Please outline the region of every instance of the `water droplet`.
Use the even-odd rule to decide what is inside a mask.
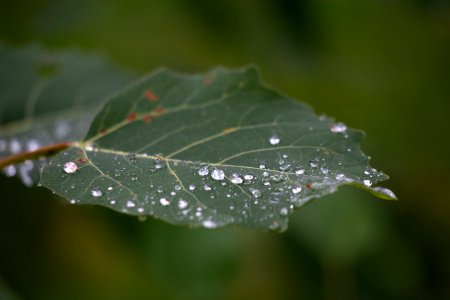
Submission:
[[[364,170],[364,174],[369,175],[370,173],[370,172],[366,170],[365,172]]]
[[[74,162],[66,162],[63,167],[64,171],[68,174],[72,174],[76,172],[78,168],[77,164]]]
[[[180,199],[178,202],[178,207],[179,209],[183,209],[187,207],[188,206],[188,202],[186,200]]]
[[[75,199],[71,199],[70,202],[70,204],[76,204],[76,200]]]
[[[370,180],[366,179],[367,180],[363,180],[363,182],[366,187],[371,187],[372,183]]]
[[[205,222],[204,220],[202,224],[203,226],[203,227],[207,228],[212,229],[217,227],[217,225],[214,221],[210,220],[205,220]]]
[[[260,169],[264,169],[267,167],[263,164],[260,164],[259,167]]]
[[[112,205],[116,204],[116,201],[115,200],[111,200],[108,202]]]
[[[27,146],[28,151],[33,151],[37,150],[40,146],[39,142],[36,140],[32,139],[28,141]]]
[[[160,204],[164,206],[168,206],[170,203],[170,201],[168,199],[164,198],[160,198]]]
[[[21,145],[19,141],[15,138],[13,138],[10,142],[10,151],[12,154],[16,154],[20,152],[21,150]]]
[[[343,174],[341,173],[336,175],[336,180],[339,181],[344,181],[346,178],[347,177]]]
[[[194,191],[196,187],[195,186],[194,184],[190,184],[189,186],[189,190]]]
[[[287,214],[288,216],[288,208],[284,207],[280,209],[280,215],[286,216]]]
[[[336,133],[342,133],[346,132],[347,128],[347,126],[343,123],[339,122],[331,125],[330,130],[331,132]]]
[[[281,182],[285,180],[285,177],[283,175],[279,174],[275,174],[271,176],[270,175],[270,180],[273,182],[277,183]]]
[[[270,137],[269,142],[272,145],[276,145],[280,143],[280,138],[276,135],[274,135]]]
[[[224,180],[225,176],[224,171],[223,171],[219,169],[214,169],[211,173],[211,177],[215,180]]]
[[[374,187],[373,190],[377,192],[385,195],[391,199],[397,199],[396,195],[389,189],[382,187]]]
[[[163,165],[161,161],[159,160],[155,160],[154,165],[155,169],[158,170],[163,168]]]
[[[140,213],[143,213],[144,212],[144,208],[141,207],[136,210]],[[146,220],[144,219],[138,219],[141,221]]]
[[[295,169],[295,174],[298,175],[303,175],[305,171],[304,169],[297,169],[296,171]]]
[[[328,174],[329,170],[327,169],[329,168],[323,167],[321,169],[322,174],[325,174],[323,175]]]
[[[203,177],[208,175],[209,173],[208,167],[206,166],[204,166],[198,170],[198,174]]]
[[[283,164],[279,166],[279,170],[282,171],[288,171],[290,169],[291,165],[289,164]]]
[[[292,192],[295,194],[297,194],[301,192],[302,190],[302,188],[298,186],[299,187],[296,187],[292,188]]]
[[[175,185],[174,188],[176,191],[179,191],[183,188],[179,185]]]
[[[230,181],[234,184],[239,184],[243,183],[243,179],[238,175],[240,174],[233,173],[231,176],[231,177]]]
[[[211,187],[207,185],[204,185],[204,190],[206,191],[210,191],[211,189]]]
[[[313,168],[317,168],[319,164],[318,163],[317,159],[314,159],[310,161],[310,167]]]
[[[96,188],[92,190],[91,191],[91,195],[94,197],[99,197],[103,195],[103,194],[101,190],[97,188]]]
[[[94,151],[94,148],[92,144],[90,143],[89,143],[85,145],[85,150],[88,151]]]
[[[244,177],[245,180],[249,181],[253,179],[255,177],[253,175],[249,174],[245,174]]]
[[[107,189],[108,191],[112,191],[113,189],[112,185],[111,187],[110,185]]]
[[[259,189],[253,188],[249,188],[250,193],[254,196],[252,197],[258,198],[262,197],[262,193]]]
[[[137,206],[136,205],[133,201],[129,200],[128,200],[126,204],[127,207],[130,208]]]
[[[138,176],[136,174],[132,174],[131,176],[131,180],[133,181],[137,181],[138,180]]]

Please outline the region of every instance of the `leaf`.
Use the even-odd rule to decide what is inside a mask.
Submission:
[[[204,75],[184,75],[161,69],[140,80],[109,101],[95,118],[84,141],[56,156],[44,170],[40,183],[77,204],[96,204],[106,206],[117,211],[138,216],[152,216],[174,224],[214,228],[232,224],[250,228],[284,230],[287,226],[288,216],[295,208],[300,207],[312,200],[333,192],[341,185],[349,184],[369,190],[371,185],[388,178],[368,165],[369,158],[361,152],[359,145],[364,133],[350,129],[325,117],[317,117],[309,107],[261,85],[256,71],[252,68],[233,70],[217,68]]]
[[[42,147],[60,142],[78,140],[84,137],[95,114],[105,101],[106,97],[130,80],[133,76],[128,72],[119,69],[100,56],[82,54],[75,51],[69,52],[50,52],[36,46],[15,49],[0,45],[0,159],[25,151],[32,151]],[[16,167],[12,165],[5,169],[5,174],[13,176],[18,172],[25,185],[31,185],[39,180],[39,162],[29,161]]]

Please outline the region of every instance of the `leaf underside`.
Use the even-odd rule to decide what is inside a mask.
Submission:
[[[363,134],[325,117],[319,117],[307,106],[278,93],[260,83],[256,69],[250,68],[232,70],[217,68],[203,75],[184,75],[161,69],[154,72],[129,87],[110,100],[96,116],[84,140],[66,151],[55,156],[44,169],[39,183],[76,204],[91,204],[102,205],[123,213],[140,216],[151,216],[170,223],[198,227],[214,228],[232,224],[249,228],[283,230],[287,228],[288,216],[294,209],[302,206],[314,199],[332,193],[341,185],[354,185],[368,190],[385,199],[396,198],[389,190],[370,186],[388,178],[368,165],[369,158],[359,149]]]

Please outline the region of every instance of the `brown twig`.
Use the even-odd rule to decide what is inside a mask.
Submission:
[[[54,155],[72,146],[74,143],[59,143],[51,145],[42,147],[34,151],[23,152],[15,155],[12,155],[0,160],[0,169],[5,167],[23,162],[27,160],[31,160]]]

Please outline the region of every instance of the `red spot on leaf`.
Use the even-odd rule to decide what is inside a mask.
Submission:
[[[306,186],[306,188],[311,189],[312,189],[313,185],[312,183],[308,183]]]
[[[128,122],[131,122],[135,120],[136,118],[136,114],[137,116],[136,112],[131,112],[133,113],[128,114],[127,119]]]
[[[148,100],[153,102],[158,101],[159,97],[151,90],[147,90],[145,93],[146,100],[147,98]]]
[[[155,114],[158,115],[162,114],[163,113],[167,110],[166,109],[162,107],[156,107],[154,110]]]
[[[148,124],[152,121],[153,117],[149,114],[147,116],[146,114],[143,118],[143,121]]]
[[[77,162],[82,163],[87,163],[88,161],[88,159],[83,157],[81,159],[80,157],[77,161]]]
[[[102,129],[101,128],[100,132],[102,135],[106,134],[108,131],[108,129],[104,129],[106,128]]]

